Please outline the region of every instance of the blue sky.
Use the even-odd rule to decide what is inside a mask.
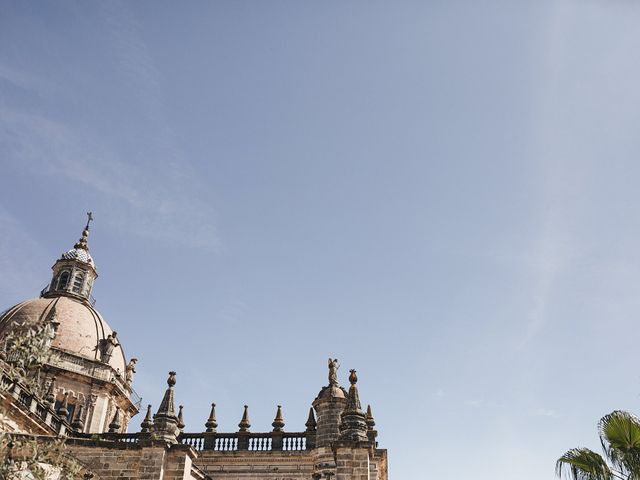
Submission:
[[[282,404],[287,430],[302,430],[309,405],[326,380],[326,358],[339,357],[343,385],[349,368],[358,369],[361,398],[373,407],[382,446],[389,449],[391,478],[552,479],[555,459],[574,445],[597,449],[596,421],[614,408],[638,412],[640,388],[636,326],[640,303],[638,194],[640,139],[640,5],[631,1],[201,2],[26,2],[2,0],[0,8],[0,304],[3,308],[35,295],[49,280],[51,263],[79,237],[87,209],[96,216],[90,243],[100,274],[94,290],[98,308],[119,334],[128,355],[140,358],[135,389],[157,409],[169,369],[178,371],[177,398],[184,405],[188,431],[202,431],[211,401],[217,401],[220,430],[235,431],[246,402],[255,432],[269,429],[277,404]]]

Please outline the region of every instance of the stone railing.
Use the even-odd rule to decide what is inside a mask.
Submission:
[[[38,418],[55,432],[60,435],[65,435],[71,432],[71,427],[67,419],[57,415],[51,406],[47,404],[29,391],[21,382],[14,381],[5,368],[0,364],[0,391],[3,391],[12,396],[18,406],[24,408],[29,414]]]
[[[221,452],[246,451],[254,452],[271,451],[303,451],[313,449],[315,445],[315,432],[275,432],[257,433],[245,432],[223,433],[181,433],[178,438],[179,443],[190,446],[197,451],[211,450]],[[149,439],[152,435],[148,433],[109,433],[91,434],[71,432],[73,438],[112,442],[116,444],[138,444],[143,439]]]
[[[73,431],[70,437],[77,439],[82,439],[96,441],[101,441],[112,442],[118,444],[138,444],[141,437],[150,435],[146,434],[140,433],[112,433],[106,432],[97,434],[95,433],[82,433]]]
[[[70,291],[66,291],[65,293],[73,295],[73,297],[77,298],[81,300],[87,300],[93,308],[94,306],[95,308],[96,300],[91,294],[90,295],[89,293],[88,298],[83,295],[74,293]],[[42,297],[46,294],[50,292],[54,292],[56,291],[52,289],[50,284],[48,284],[41,290],[40,295],[40,297]]]
[[[121,391],[128,396],[134,405],[139,409],[141,404],[141,397],[124,380],[122,375],[114,371],[112,367],[101,362],[93,361],[52,347],[51,354],[47,361],[48,364],[58,368],[88,376],[107,382],[111,382],[118,386]]]
[[[180,443],[189,445],[196,450],[233,451],[301,451],[315,448],[315,432],[277,432],[257,433],[245,432],[223,433],[205,433],[182,433],[178,439]]]

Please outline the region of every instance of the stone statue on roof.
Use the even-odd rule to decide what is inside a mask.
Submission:
[[[329,358],[328,362],[329,372],[329,386],[338,386],[337,371],[338,370],[340,366],[338,362],[338,359],[333,359]]]
[[[115,330],[113,333],[108,335],[106,339],[102,340],[100,347],[101,361],[105,363],[109,363],[113,353],[114,348],[119,345],[117,338],[117,333]]]

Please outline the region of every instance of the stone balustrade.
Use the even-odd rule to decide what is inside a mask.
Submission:
[[[315,440],[315,432],[269,432],[263,433],[241,432],[226,433],[208,432],[200,433],[181,433],[178,439],[178,443],[191,446],[195,451],[210,450],[222,452],[229,451],[247,451],[251,452],[272,451],[302,451],[314,448]],[[122,444],[136,444],[143,440],[151,437],[150,433],[113,433],[87,434],[73,432],[69,434],[75,438],[83,438]]]
[[[37,417],[54,432],[59,435],[68,435],[72,430],[68,420],[57,415],[53,408],[33,394],[29,392],[25,385],[20,382],[13,380],[8,371],[0,363],[0,390],[8,393],[15,399],[15,403],[26,410],[28,414]]]
[[[198,451],[203,450],[226,451],[300,451],[315,448],[315,432],[267,432],[263,433],[243,432],[224,433],[210,432],[202,433],[182,433],[177,440],[181,443],[189,445]]]

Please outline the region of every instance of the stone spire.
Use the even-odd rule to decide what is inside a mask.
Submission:
[[[71,427],[75,430],[81,433],[84,429],[84,423],[82,418],[83,416],[83,409],[84,405],[83,404],[79,404],[75,417],[71,425]]]
[[[49,407],[53,407],[55,403],[55,383],[56,377],[54,376],[50,380],[45,397],[45,402]]]
[[[148,433],[153,428],[152,407],[150,403],[147,408],[147,411],[145,416],[140,426],[141,426],[141,432],[144,433]]]
[[[168,387],[158,410],[155,416],[153,431],[157,437],[170,443],[177,443],[177,437],[180,433],[179,426],[179,420],[176,414],[173,388],[176,383],[176,372],[171,371],[167,381]]]
[[[217,427],[218,425],[216,420],[216,416],[215,409],[216,405],[217,404],[213,403],[211,405],[211,409],[210,414],[205,424],[206,430],[206,432],[216,432]]]
[[[378,433],[375,429],[375,422],[372,414],[372,410],[370,405],[368,405],[366,414],[367,434],[368,439],[375,444]]]
[[[81,249],[89,252],[88,239],[90,223],[93,219],[92,212],[87,212],[87,223],[82,233],[82,236],[74,246],[74,249]]]
[[[277,412],[274,420],[272,424],[274,432],[278,432],[282,431],[282,430],[285,425],[285,424],[282,412],[281,405],[277,405]]]
[[[340,433],[339,440],[344,441],[368,441],[366,415],[361,409],[358,391],[356,384],[357,380],[356,370],[351,369],[349,379],[351,385],[349,389],[346,407],[341,415]]]
[[[251,425],[250,425],[248,413],[248,406],[244,404],[244,410],[242,418],[239,424],[238,424],[240,433],[241,432],[248,432]]]
[[[366,422],[368,430],[372,430],[375,425],[375,422],[372,414],[372,410],[370,405],[367,405],[366,418]]]
[[[313,408],[311,407],[310,406],[308,418],[305,424],[307,433],[308,432],[315,432],[317,424],[316,421]]]
[[[116,405],[116,410],[113,418],[111,422],[108,427],[108,432],[111,433],[116,433],[121,429],[120,408]]]
[[[68,406],[68,397],[69,393],[67,391],[64,395],[62,402],[58,408],[56,412],[57,415],[61,417],[65,418],[69,415]]]
[[[157,413],[156,414],[156,418],[160,415],[172,417],[176,416],[175,408],[174,391],[174,387],[176,383],[176,372],[170,370],[167,382],[168,387],[165,392]]]
[[[185,425],[183,417],[183,406],[181,405],[179,406],[178,421],[178,427],[182,432],[185,426]]]

